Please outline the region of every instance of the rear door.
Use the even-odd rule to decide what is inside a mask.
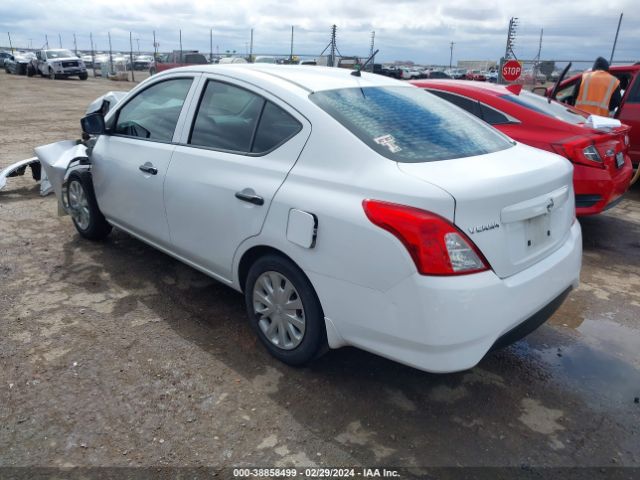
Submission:
[[[166,213],[171,233],[172,251],[223,279],[230,279],[233,256],[242,241],[260,232],[273,197],[299,156],[312,128],[307,120],[280,100],[250,86],[237,82],[222,81],[210,75],[203,86],[199,101],[194,101],[189,118],[193,118],[184,128],[181,143],[176,149],[165,181],[165,197]]]
[[[165,246],[169,245],[169,233],[163,203],[163,188],[166,174],[175,146],[173,142],[177,126],[183,124],[186,113],[185,105],[190,97],[191,89],[195,89],[195,75],[174,75],[150,84],[120,106],[110,119],[112,134],[100,136],[92,153],[92,173],[97,200],[104,215],[113,222],[153,243]]]

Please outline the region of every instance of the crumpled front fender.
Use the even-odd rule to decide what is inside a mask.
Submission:
[[[90,161],[87,152],[87,147],[82,143],[67,140],[42,146],[36,147],[35,152],[58,199],[58,213],[62,215],[68,213],[67,208],[65,190],[66,182],[70,173],[79,169],[86,170],[90,170]]]

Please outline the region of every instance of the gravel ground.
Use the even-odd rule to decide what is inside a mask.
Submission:
[[[635,188],[619,206],[600,216],[582,220],[585,250],[582,284],[546,325],[509,349],[490,355],[471,371],[448,375],[430,375],[351,348],[333,351],[308,368],[290,369],[271,358],[258,343],[246,322],[241,295],[118,230],[104,244],[80,240],[68,217],[57,217],[55,197],[40,198],[37,184],[27,177],[10,179],[0,199],[0,466],[285,466],[289,465],[504,466],[640,466],[640,404],[634,401],[640,394],[640,189]],[[87,81],[16,77],[0,73],[0,168],[31,155],[34,146],[79,136],[79,120],[89,102],[109,90],[126,90],[133,85],[91,78]]]

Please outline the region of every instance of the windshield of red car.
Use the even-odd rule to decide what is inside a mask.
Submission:
[[[501,96],[502,99],[512,102],[541,114],[563,121],[573,124],[584,124],[587,116],[588,115],[580,111],[567,105],[554,101],[549,102],[548,98],[522,90],[519,95],[507,94]]]

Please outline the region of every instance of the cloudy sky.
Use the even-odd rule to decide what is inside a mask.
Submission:
[[[237,0],[231,1],[205,0],[1,0],[0,5],[0,46],[7,45],[9,31],[14,45],[40,47],[48,36],[50,46],[58,48],[59,34],[64,47],[73,48],[73,33],[77,36],[78,48],[89,48],[90,31],[99,50],[108,50],[107,32],[111,33],[114,49],[128,49],[130,31],[134,39],[134,50],[152,51],[154,29],[161,50],[179,49],[179,30],[182,30],[183,48],[209,52],[209,29],[213,29],[213,50],[247,52],[251,28],[254,28],[254,53],[289,53],[291,25],[295,26],[294,53],[317,55],[328,45],[331,24],[338,25],[338,48],[343,55],[366,55],[369,50],[371,31],[375,31],[375,45],[380,49],[379,60],[387,61],[411,59],[419,63],[449,64],[450,42],[455,42],[453,60],[484,59],[497,60],[504,52],[509,17],[517,16],[520,20],[515,52],[519,59],[533,59],[537,53],[540,28],[544,29],[542,58],[591,60],[600,54],[609,58],[620,13],[625,12],[615,59],[640,61],[640,11],[635,0],[481,0],[321,0]]]

